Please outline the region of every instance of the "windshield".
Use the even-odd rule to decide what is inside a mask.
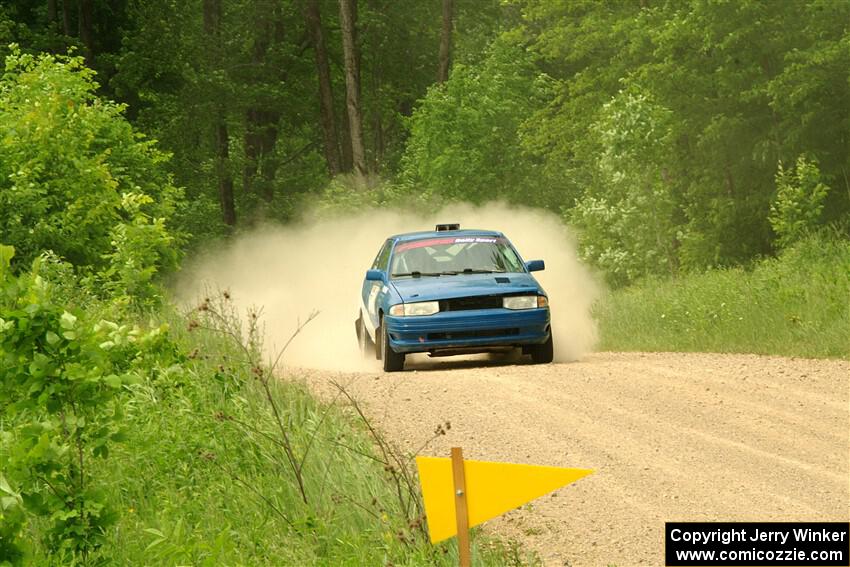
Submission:
[[[422,275],[454,275],[470,273],[523,272],[524,269],[517,255],[505,238],[495,237],[450,237],[426,239],[400,243],[395,248],[390,272],[393,277],[408,277]]]

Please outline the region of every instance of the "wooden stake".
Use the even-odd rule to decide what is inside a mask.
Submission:
[[[457,539],[460,567],[471,567],[471,556],[469,531],[468,508],[463,460],[462,449],[458,447],[452,447],[451,454],[454,486],[457,529]]]

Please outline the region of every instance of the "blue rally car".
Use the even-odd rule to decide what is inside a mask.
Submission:
[[[355,324],[361,351],[365,354],[374,349],[375,357],[382,360],[384,371],[398,371],[403,369],[406,354],[426,352],[433,356],[505,351],[519,348],[536,363],[550,363],[553,358],[553,343],[547,294],[529,272],[544,270],[543,260],[524,262],[509,241],[501,232],[478,230],[460,230],[458,224],[440,224],[435,231],[401,234],[388,238],[379,251],[363,282],[360,308]]]

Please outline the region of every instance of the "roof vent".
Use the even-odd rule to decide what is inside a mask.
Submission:
[[[436,231],[454,231],[460,229],[460,223],[453,223],[449,224],[436,224]]]

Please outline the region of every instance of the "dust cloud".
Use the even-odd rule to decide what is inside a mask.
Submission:
[[[547,212],[502,204],[489,204],[483,206],[451,205],[432,215],[424,216],[395,211],[373,210],[329,219],[307,220],[285,226],[267,226],[235,239],[222,248],[207,251],[186,264],[176,289],[177,299],[188,306],[211,288],[227,289],[242,313],[248,307],[263,307],[266,347],[270,353],[285,344],[299,323],[315,310],[320,313],[289,346],[284,356],[284,364],[335,370],[379,370],[379,361],[362,359],[358,350],[354,326],[364,274],[387,236],[399,233],[432,229],[437,222],[460,222],[461,228],[501,230],[512,241],[524,259],[545,259],[546,271],[534,273],[550,297],[556,361],[576,360],[593,348],[596,340],[596,325],[589,312],[597,294],[597,285],[589,270],[578,261],[574,240],[556,216]]]

